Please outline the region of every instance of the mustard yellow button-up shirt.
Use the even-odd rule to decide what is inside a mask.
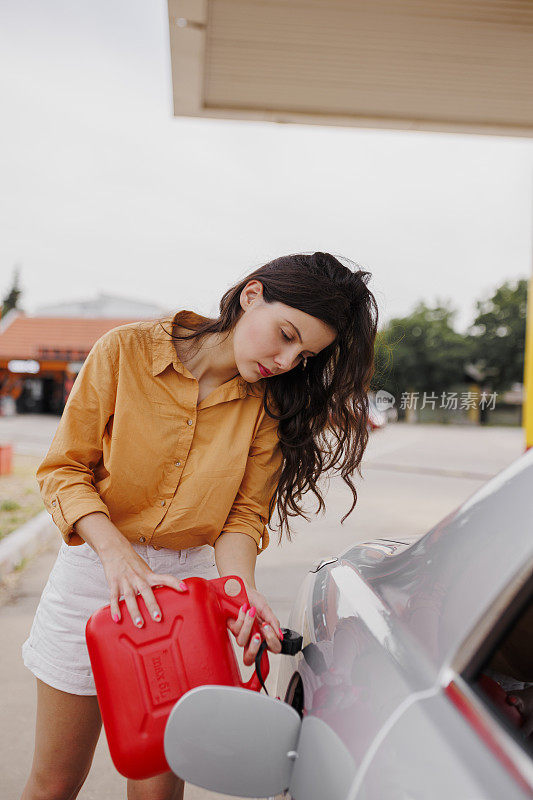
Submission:
[[[263,411],[264,379],[250,385],[239,375],[215,389],[197,405],[199,383],[178,358],[171,338],[158,322],[149,321],[124,325],[108,332],[96,342],[76,379],[48,453],[36,472],[44,503],[67,544],[76,545],[83,541],[72,527],[79,518],[93,512],[104,512],[129,541],[180,550],[213,542],[224,532],[240,532],[253,537],[260,553],[270,542],[267,530],[269,501],[276,492],[282,458],[276,422]],[[173,317],[181,326],[192,328],[205,318],[184,310]],[[172,330],[172,319],[163,322],[167,332]]]

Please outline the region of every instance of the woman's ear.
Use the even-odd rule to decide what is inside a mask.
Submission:
[[[255,279],[248,282],[241,292],[240,301],[241,306],[245,311],[258,299],[262,299],[263,291],[263,287],[261,282]]]

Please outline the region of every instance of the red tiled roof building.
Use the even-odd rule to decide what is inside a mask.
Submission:
[[[27,316],[20,312],[12,311],[0,321],[0,398],[9,397],[15,400],[18,412],[39,411],[46,413],[61,413],[77,373],[94,343],[106,332],[121,325],[137,321],[133,318],[111,318],[103,317],[91,318]]]

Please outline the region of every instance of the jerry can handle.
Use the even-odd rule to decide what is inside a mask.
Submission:
[[[226,612],[228,617],[236,618],[243,603],[248,603],[248,597],[242,580],[239,576],[230,575],[222,578],[214,579],[210,581],[217,594],[222,611]],[[245,683],[241,681],[242,688],[249,689],[255,691],[260,691],[262,683],[257,673],[257,669],[249,680]],[[261,656],[260,667],[263,680],[268,676],[270,668],[267,649],[265,648]],[[238,594],[229,596],[224,588],[228,580],[235,580],[239,582],[241,588]],[[259,624],[255,618],[252,627],[252,633],[260,633]]]

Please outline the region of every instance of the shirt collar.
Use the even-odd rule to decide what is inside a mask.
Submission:
[[[209,320],[190,310],[183,310],[176,313],[173,317],[158,321],[154,324],[152,339],[152,375],[156,376],[162,373],[171,363],[177,372],[186,376],[193,377],[178,357],[171,337],[173,326],[176,322],[185,327],[192,329]],[[238,375],[218,388],[217,393],[221,391],[221,399],[228,400],[236,398],[243,398],[249,394],[255,394],[254,387]]]

